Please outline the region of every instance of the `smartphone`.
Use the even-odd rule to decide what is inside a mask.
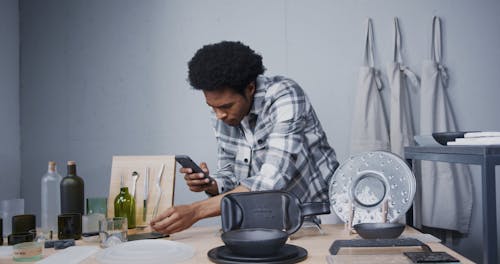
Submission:
[[[206,174],[189,156],[185,155],[176,155],[175,158],[177,162],[185,168],[191,168],[193,173],[203,173],[205,177],[205,179],[209,178],[211,183],[213,179]]]

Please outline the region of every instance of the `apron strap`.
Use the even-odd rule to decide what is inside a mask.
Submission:
[[[431,53],[431,59],[437,63],[441,63],[441,58],[442,60],[441,53],[441,47],[442,49],[441,38],[442,34],[441,33],[441,23],[439,17],[435,16],[433,17],[432,30]]]
[[[437,63],[438,69],[440,73],[440,77],[443,87],[447,87],[449,77],[448,76],[446,67],[441,63],[442,57],[442,44],[441,37],[442,39],[441,26],[441,22],[439,17],[435,16],[433,18],[432,30],[431,53],[431,60]]]
[[[401,47],[402,45],[401,40],[401,36],[398,19],[397,17],[394,17],[394,25],[395,29],[394,34],[394,45],[393,62],[397,62],[402,63]]]
[[[374,67],[374,62],[373,41],[373,30],[371,18],[368,18],[367,21],[365,45],[364,56],[364,64],[365,66]]]
[[[367,21],[365,46],[364,55],[364,66],[366,66],[370,67],[374,74],[374,79],[376,83],[378,90],[381,90],[383,87],[382,81],[380,76],[380,72],[374,68],[374,57],[373,44],[374,40],[373,33],[373,28],[371,18],[368,18]]]
[[[410,81],[414,87],[418,87],[419,85],[419,80],[417,75],[413,72],[406,66],[403,66],[402,50],[402,39],[399,24],[398,18],[394,16],[394,45],[393,62],[401,64],[399,65],[400,69],[403,73]]]

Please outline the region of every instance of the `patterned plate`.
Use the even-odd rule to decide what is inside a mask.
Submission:
[[[416,183],[415,177],[406,162],[398,156],[389,152],[381,151],[375,151],[360,153],[352,156],[337,169],[330,182],[329,191],[330,202],[333,210],[344,222],[348,221],[352,212],[351,207],[354,211],[353,224],[362,223],[366,223],[383,222],[383,204],[387,201],[388,209],[387,222],[394,222],[409,209],[412,204],[415,193]]]

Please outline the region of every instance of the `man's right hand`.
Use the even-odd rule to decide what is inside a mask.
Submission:
[[[194,192],[200,192],[204,191],[211,195],[218,195],[218,188],[217,184],[215,180],[205,179],[203,173],[193,173],[191,168],[180,168],[180,172],[185,174],[184,178],[190,190]],[[205,162],[200,163],[200,168],[209,176],[209,171],[207,166]]]

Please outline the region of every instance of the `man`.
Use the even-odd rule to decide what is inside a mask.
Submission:
[[[328,183],[338,165],[334,151],[329,145],[324,132],[312,106],[301,88],[294,81],[281,77],[266,77],[262,75],[265,69],[262,63],[262,57],[247,46],[239,42],[224,41],[216,44],[207,45],[198,50],[189,63],[189,81],[192,87],[203,91],[208,106],[212,108],[214,116],[213,124],[218,146],[218,170],[210,175],[215,180],[203,179],[203,173],[194,173],[188,168],[183,168],[179,171],[185,174],[185,180],[191,191],[198,192],[205,191],[210,197],[192,204],[175,206],[167,210],[151,221],[152,228],[159,232],[169,234],[181,231],[191,226],[200,219],[220,215],[220,202],[223,196],[229,193],[268,190],[283,190],[296,194],[302,202],[328,202]],[[201,167],[205,172],[209,173],[206,163],[201,163]]]

